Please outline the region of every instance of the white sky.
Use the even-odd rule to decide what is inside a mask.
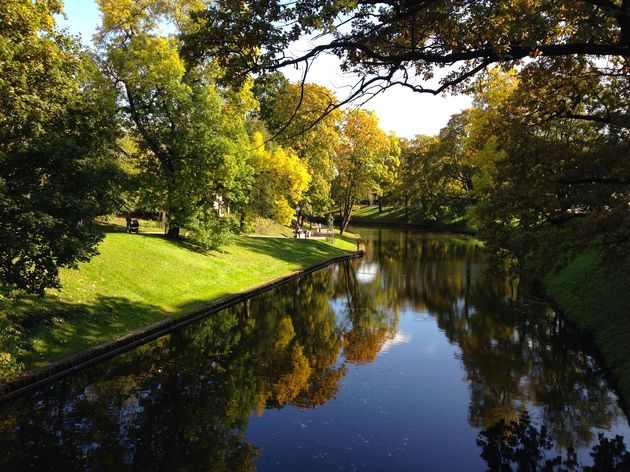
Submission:
[[[447,122],[451,115],[471,106],[471,98],[463,95],[455,96],[437,96],[417,93],[402,87],[395,87],[387,90],[367,103],[365,108],[374,110],[379,118],[381,129],[395,132],[398,136],[411,137],[417,134],[435,135]],[[64,0],[67,19],[58,18],[59,26],[67,28],[73,34],[80,34],[84,43],[90,44],[92,36],[100,22],[100,14],[94,0]],[[342,74],[336,58],[332,56],[321,56],[315,63],[309,72],[307,81],[317,83],[333,90],[340,100],[345,97],[346,87],[353,84],[352,77]],[[301,78],[300,70],[283,70],[290,80],[295,81]]]

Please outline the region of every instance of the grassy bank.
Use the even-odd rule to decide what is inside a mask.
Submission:
[[[0,300],[0,379],[25,369],[51,362],[65,356],[118,337],[130,331],[169,317],[176,317],[201,309],[208,301],[226,295],[240,292],[248,288],[324,260],[354,251],[356,244],[353,236],[335,237],[334,242],[278,237],[237,237],[220,252],[203,253],[188,245],[170,240],[155,234],[131,235],[111,225],[100,248],[100,255],[80,266],[79,270],[64,270],[61,276],[63,287],[62,291],[49,291],[44,298],[20,297],[16,300]]]
[[[380,212],[378,205],[355,206],[352,216],[350,224],[360,225],[390,227],[412,227],[420,229],[435,230],[442,230],[468,233],[473,232],[464,219],[454,220],[450,219],[442,221],[428,220],[424,219],[422,215],[411,210],[410,211],[407,219],[404,209],[390,206],[383,206]]]
[[[556,302],[561,310],[583,330],[592,334],[605,359],[607,365],[618,381],[619,389],[627,403],[630,399],[630,271],[627,265],[621,264],[617,270],[604,269],[598,265],[598,255],[594,252],[588,252],[581,255],[557,273],[550,273],[544,281],[549,294]]]

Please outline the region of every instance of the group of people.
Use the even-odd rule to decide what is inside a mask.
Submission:
[[[312,236],[312,232],[309,230],[302,230],[300,225],[298,224],[296,227],[295,234],[295,238],[308,238]],[[317,234],[321,233],[322,226],[320,222],[317,225]]]

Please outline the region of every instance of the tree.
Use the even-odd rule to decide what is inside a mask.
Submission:
[[[399,177],[394,184],[392,190],[392,197],[395,203],[403,206],[406,222],[411,222],[410,209],[419,214],[425,219],[431,219],[437,217],[439,205],[437,198],[443,189],[442,182],[436,178],[435,162],[439,141],[437,137],[419,135],[410,140],[405,138],[399,143],[401,148]]]
[[[494,255],[516,257],[520,268],[536,274],[549,267],[549,261],[556,261],[564,254],[572,254],[588,248],[597,248],[609,254],[624,254],[628,246],[630,186],[630,169],[626,157],[628,153],[627,130],[621,115],[614,114],[615,110],[627,107],[629,95],[622,93],[610,98],[608,87],[610,79],[594,74],[574,77],[571,88],[581,100],[570,108],[570,114],[594,118],[599,114],[599,98],[591,99],[583,97],[606,97],[612,119],[579,119],[567,116],[566,101],[571,101],[568,93],[555,98],[557,105],[553,106],[531,95],[530,88],[534,78],[528,74],[522,82],[499,74],[491,80],[486,92],[477,99],[478,128],[473,133],[478,153],[477,162],[483,162],[474,190],[478,201],[473,213],[490,250]],[[558,90],[559,82],[546,74],[536,76],[541,90]],[[510,85],[501,87],[501,81]]]
[[[72,267],[98,253],[96,247],[102,236],[91,224],[92,219],[110,209],[118,173],[112,151],[118,128],[115,113],[114,94],[100,75],[91,57],[70,37],[56,29],[53,15],[62,12],[62,3],[54,0],[32,2],[6,0],[0,12],[0,144],[0,242],[2,248],[0,259],[0,281],[7,288],[16,287],[31,292],[42,293],[46,287],[60,287],[58,268]]]
[[[345,102],[365,94],[378,93],[385,87],[400,85],[416,91],[436,94],[467,85],[470,79],[493,64],[512,65],[527,58],[526,68],[545,58],[566,58],[573,55],[627,58],[630,54],[630,0],[545,0],[494,2],[479,0],[432,0],[387,2],[330,0],[319,2],[304,0],[271,4],[266,0],[222,0],[212,3],[194,16],[200,28],[186,37],[186,50],[190,57],[214,56],[232,70],[244,74],[253,70],[266,70],[309,63],[321,54],[332,53],[341,58],[343,70],[356,72],[360,78]],[[305,35],[323,34],[318,43],[301,55],[293,56],[286,52],[290,43]],[[440,73],[436,86],[427,82]]]
[[[286,150],[279,146],[271,150],[265,148],[262,135],[256,132],[252,139],[252,154],[254,173],[254,180],[249,206],[255,213],[265,217],[269,217],[282,224],[289,225],[296,212],[297,203],[302,199],[302,195],[306,190],[310,181],[310,175],[306,166],[290,148]]]
[[[378,199],[379,212],[383,212],[383,202],[391,193],[397,182],[400,177],[400,156],[401,150],[399,137],[394,133],[390,133],[388,137],[390,144],[390,155],[386,158],[383,170],[378,179],[377,185],[373,192],[373,196]]]
[[[403,140],[401,146],[401,167],[398,180],[391,184],[396,202],[404,206],[406,220],[410,222],[410,208],[418,218],[428,221],[452,222],[463,219],[472,203],[473,178],[476,172],[476,164],[472,160],[469,135],[470,121],[470,111],[464,111],[451,117],[447,125],[440,132],[438,136],[417,136],[411,140]]]
[[[245,127],[245,116],[255,105],[247,85],[239,89],[219,88],[216,84],[216,68],[211,62],[189,67],[179,55],[179,41],[174,37],[162,37],[157,34],[158,22],[164,18],[171,18],[181,31],[189,28],[184,12],[195,7],[195,2],[178,1],[121,3],[110,0],[99,0],[103,18],[100,40],[104,68],[121,93],[120,99],[124,116],[138,137],[138,141],[150,159],[146,170],[154,173],[154,186],[161,195],[161,203],[168,211],[170,236],[177,237],[181,227],[188,227],[200,243],[212,246],[216,244],[214,236],[222,231],[224,219],[219,219],[220,205],[244,204],[250,182],[247,155],[249,140]]]
[[[503,420],[479,433],[477,440],[478,446],[482,448],[481,456],[487,464],[490,471],[514,470],[514,465],[518,471],[560,471],[567,472],[580,470],[584,472],[603,471],[622,471],[630,467],[630,454],[626,449],[622,436],[617,435],[614,439],[609,439],[600,433],[598,437],[599,442],[594,445],[590,454],[594,461],[592,466],[582,466],[573,447],[568,449],[564,458],[560,455],[553,456],[551,452],[553,445],[553,439],[544,425],[539,428],[532,422],[528,411],[523,411],[517,419],[508,423]]]
[[[342,221],[340,230],[342,234],[346,230],[352,215],[353,208],[357,201],[371,191],[380,192],[379,180],[387,169],[389,159],[396,159],[395,150],[391,140],[378,126],[378,120],[373,112],[368,112],[361,110],[356,110],[349,113],[344,123],[342,140],[335,162],[337,174],[333,187],[333,193],[336,202],[340,207]]]
[[[339,144],[339,126],[343,115],[337,108],[337,100],[333,92],[322,86],[310,83],[298,84],[289,83],[281,73],[264,74],[257,78],[254,92],[260,104],[260,116],[275,140],[284,146],[292,148],[308,167],[309,172],[312,177],[310,184],[299,203],[301,214],[321,217],[331,208],[332,202],[330,197],[331,183],[335,176],[333,160]]]

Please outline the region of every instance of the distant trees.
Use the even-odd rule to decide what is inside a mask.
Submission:
[[[453,115],[447,124],[436,137],[418,136],[413,139],[403,140],[401,146],[401,169],[394,193],[396,204],[404,206],[406,218],[410,223],[410,212],[414,213],[416,221],[450,223],[463,219],[473,202],[473,178],[477,170],[472,160],[469,135],[471,123],[470,110]]]
[[[348,113],[347,117],[343,125],[343,135],[339,150],[335,160],[335,165],[337,173],[333,186],[333,196],[339,207],[342,221],[340,229],[341,233],[345,231],[350,221],[355,204],[370,191],[380,192],[379,182],[390,167],[396,165],[398,150],[395,142],[382,130],[378,126],[378,120],[374,113],[357,110]]]
[[[404,208],[404,216],[407,223],[411,223],[411,212],[421,214],[426,219],[437,218],[439,214],[439,196],[442,191],[441,182],[435,177],[439,169],[435,169],[437,149],[439,142],[437,137],[419,135],[412,139],[400,139],[400,167],[397,179],[390,194],[391,202],[397,206]]]
[[[253,90],[260,103],[259,117],[263,121],[274,140],[284,146],[293,149],[307,167],[311,178],[309,186],[299,202],[301,216],[314,216],[321,217],[333,207],[330,191],[335,172],[334,160],[340,143],[341,123],[344,114],[339,110],[334,108],[338,103],[335,93],[322,86],[309,83],[302,84],[290,83],[281,73],[265,74],[257,79]]]

